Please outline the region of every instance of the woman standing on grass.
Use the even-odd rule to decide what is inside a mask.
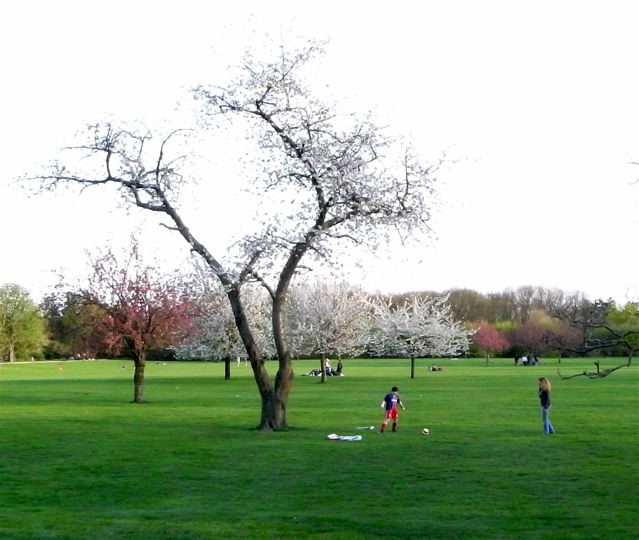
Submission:
[[[550,394],[551,388],[551,383],[544,377],[538,378],[539,388],[538,392],[541,406],[544,433],[549,434],[554,434],[554,429],[549,418],[549,410],[551,406]]]

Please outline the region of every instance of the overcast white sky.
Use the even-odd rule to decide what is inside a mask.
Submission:
[[[26,195],[13,181],[52,157],[84,123],[111,117],[115,119],[176,122],[175,101],[188,101],[187,90],[198,83],[214,84],[224,79],[223,67],[241,59],[242,51],[262,34],[271,33],[275,42],[314,38],[329,38],[321,84],[329,87],[333,96],[361,111],[372,109],[381,123],[414,138],[421,152],[436,159],[444,150],[452,158],[439,174],[441,204],[432,222],[438,239],[418,249],[395,250],[392,261],[374,259],[349,276],[369,289],[391,292],[469,287],[485,293],[529,284],[587,293],[592,299],[611,296],[621,302],[639,297],[639,183],[639,167],[628,164],[639,159],[639,31],[639,3],[631,1],[424,1],[416,2],[346,1],[335,2],[239,1],[224,3],[200,1],[20,1],[0,5],[0,41],[3,71],[0,89],[0,220],[0,283],[17,282],[38,295],[56,281],[56,270],[80,271],[85,250],[113,242],[136,227],[157,238],[157,250],[171,249],[166,234],[136,214],[109,207],[107,193]]]

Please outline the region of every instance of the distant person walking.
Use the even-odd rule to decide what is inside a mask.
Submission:
[[[380,427],[379,433],[383,434],[389,421],[392,420],[392,432],[397,432],[398,419],[399,417],[398,406],[405,410],[405,408],[399,396],[398,392],[399,390],[397,386],[392,387],[391,392],[385,395],[380,405],[385,411],[385,418]]]
[[[549,434],[554,434],[554,429],[549,418],[549,412],[551,405],[550,395],[551,387],[549,380],[544,377],[538,378],[539,388],[538,393],[540,401],[544,433]]]

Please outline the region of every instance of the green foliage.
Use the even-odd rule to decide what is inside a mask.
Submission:
[[[608,321],[614,324],[636,329],[639,328],[639,307],[637,303],[629,302],[622,308],[613,308],[608,315]]]
[[[607,321],[611,326],[612,332],[621,337],[627,350],[633,355],[639,348],[639,305],[633,302],[629,302],[621,308],[613,307],[607,315]]]
[[[0,404],[4,419],[0,431],[2,504],[0,508],[0,537],[7,540],[124,538],[142,540],[237,538],[274,539],[471,538],[475,539],[636,538],[639,401],[639,370],[633,365],[598,381],[584,378],[561,380],[556,374],[557,364],[515,368],[510,360],[493,360],[488,368],[472,360],[437,360],[444,372],[427,372],[428,360],[418,361],[417,376],[411,380],[409,360],[345,360],[345,377],[330,378],[323,386],[316,378],[298,376],[290,399],[289,431],[266,434],[253,431],[258,421],[260,399],[249,367],[235,367],[232,379],[225,382],[223,363],[149,363],[147,370],[149,404],[143,407],[128,404],[132,364],[124,361],[71,362],[0,366]],[[380,398],[396,383],[406,405],[398,434],[356,430],[358,426],[375,425],[381,420]],[[557,432],[553,437],[541,435],[536,380],[544,375],[553,382],[552,420]],[[562,374],[592,369],[592,360],[563,359]],[[328,433],[364,435],[362,442],[344,443],[325,440]],[[307,373],[317,360],[295,362],[296,373]],[[429,437],[418,434],[425,425],[432,430]],[[615,365],[619,360],[603,360],[602,365]]]
[[[518,326],[516,322],[508,320],[504,320],[494,323],[495,328],[496,328],[501,331],[505,332],[515,330]]]
[[[50,342],[45,350],[45,354],[49,359],[73,357],[93,357],[98,353],[105,353],[107,348],[104,344],[105,334],[103,322],[106,315],[104,309],[99,306],[86,302],[78,292],[67,292],[57,295],[53,294],[46,296],[41,307],[45,316],[50,338]]]
[[[583,350],[587,353],[595,351],[597,355],[614,356],[634,356],[639,346],[639,317],[637,313],[638,307],[636,302],[631,302],[622,307],[617,307],[614,301],[610,300],[606,301],[597,300],[579,322],[579,327],[584,336]]]
[[[26,289],[14,284],[7,284],[0,287],[0,360],[12,362],[19,359],[24,360],[36,356],[40,357],[43,347],[47,342],[45,330],[44,321],[37,306],[32,302]]]

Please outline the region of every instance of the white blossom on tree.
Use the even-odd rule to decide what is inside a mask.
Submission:
[[[366,350],[372,321],[372,305],[364,292],[342,281],[332,283],[317,281],[313,283],[295,286],[291,289],[286,308],[287,331],[290,345],[294,355],[319,355],[323,358],[331,356],[357,356]]]
[[[193,283],[191,293],[195,298],[199,314],[196,319],[194,332],[190,337],[174,348],[177,357],[183,359],[219,359],[246,358],[246,350],[239,334],[230,305],[223,288],[219,283],[201,272]],[[270,301],[260,286],[244,286],[241,293],[242,299],[257,346],[265,358],[275,356],[275,350],[270,321]]]
[[[234,323],[232,313],[223,295],[223,291],[219,290],[216,295],[213,291],[207,291],[205,296],[198,296],[197,300],[200,313],[196,319],[194,332],[190,337],[174,348],[177,359],[223,359],[235,357],[246,353]]]
[[[447,296],[442,297],[426,298],[415,297],[399,305],[393,305],[390,301],[379,299],[374,302],[375,322],[371,339],[371,352],[380,356],[405,357],[437,357],[456,356],[467,352],[470,345],[470,337],[474,331],[463,328],[462,324],[455,320],[447,303]]]

